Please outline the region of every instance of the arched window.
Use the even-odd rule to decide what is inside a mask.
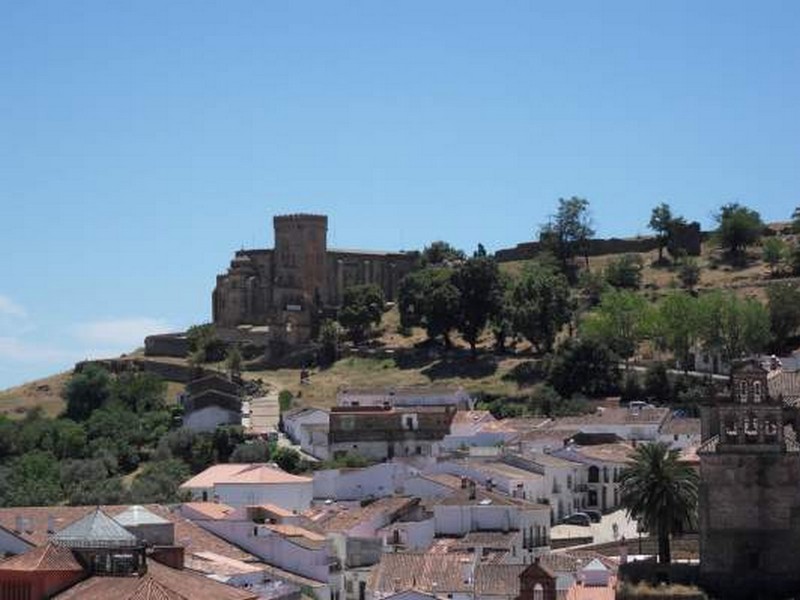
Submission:
[[[746,439],[748,443],[755,443],[758,439],[758,426],[759,428],[758,418],[754,414],[750,413],[747,417],[744,430]]]
[[[533,600],[544,600],[544,587],[539,583],[535,583],[533,590]]]
[[[599,483],[599,468],[593,465],[588,468],[588,483]]]
[[[754,381],[753,384],[753,401],[756,403],[760,403],[762,399],[762,386],[760,381]]]
[[[740,402],[745,403],[747,400],[747,382],[743,380],[739,382],[739,398]]]
[[[733,443],[737,441],[738,433],[735,420],[733,416],[728,416],[725,421],[725,434],[726,442]]]

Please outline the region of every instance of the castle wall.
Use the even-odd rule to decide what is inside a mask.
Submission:
[[[416,266],[416,254],[368,252],[332,251],[327,250],[327,217],[319,215],[289,215],[274,217],[275,249],[243,250],[236,252],[227,272],[218,276],[212,299],[214,324],[222,330],[232,330],[241,325],[268,325],[270,329],[261,331],[271,339],[292,346],[309,342],[314,332],[319,311],[333,310],[339,306],[346,288],[354,285],[375,284],[382,288],[387,301],[396,299],[400,280]]]

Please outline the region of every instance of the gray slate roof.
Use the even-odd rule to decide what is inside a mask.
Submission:
[[[116,521],[107,515],[99,507],[90,513],[69,525],[51,537],[52,541],[60,545],[72,548],[112,548],[133,547],[137,545],[137,538]]]
[[[133,505],[115,517],[114,520],[121,525],[125,527],[133,526],[162,524],[169,524],[169,521],[157,515],[140,505]]]

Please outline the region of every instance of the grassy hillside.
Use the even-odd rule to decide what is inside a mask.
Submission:
[[[511,395],[520,391],[515,383],[504,376],[525,358],[483,356],[478,362],[467,359],[459,352],[444,358],[419,350],[412,359],[398,357],[348,357],[324,370],[313,370],[309,385],[300,385],[300,371],[294,368],[245,373],[247,378],[259,378],[278,390],[289,389],[303,405],[330,406],[335,400],[336,391],[343,387],[436,386],[461,386],[469,390]],[[761,258],[761,247],[751,248],[746,267],[739,268],[728,265],[712,242],[706,242],[698,262],[702,270],[698,290],[731,289],[743,295],[754,295],[763,299],[765,287],[775,281]],[[49,415],[57,415],[65,407],[60,393],[69,375],[62,373],[0,392],[0,413],[19,416],[28,408],[39,406]],[[677,280],[677,267],[657,265],[657,251],[640,254],[644,267],[642,293],[653,299],[679,287]],[[416,328],[407,336],[398,333],[399,316],[395,307],[384,315],[380,333],[373,344],[380,348],[411,349],[425,339],[425,332]],[[590,269],[600,270],[621,255],[590,257]],[[516,275],[524,268],[526,261],[502,263],[501,269]],[[167,395],[172,400],[183,386],[171,382]],[[487,348],[493,341],[487,333],[479,345]],[[452,336],[455,346],[462,349],[467,346],[456,336]],[[786,241],[792,244],[796,241],[793,236],[786,236]],[[182,359],[164,358],[174,362]],[[525,350],[525,343],[517,349]]]

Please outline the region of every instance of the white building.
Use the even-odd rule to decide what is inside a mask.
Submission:
[[[283,429],[289,439],[294,443],[300,446],[303,451],[320,458],[315,452],[315,441],[313,432],[317,431],[321,428],[328,429],[330,421],[330,413],[324,410],[313,408],[301,408],[289,411],[283,414],[281,418]]]
[[[423,387],[419,388],[392,388],[383,390],[379,389],[342,389],[337,394],[337,406],[360,407],[378,406],[395,407],[438,406],[454,406],[468,410],[472,408],[473,400],[463,388],[442,388]]]
[[[698,446],[701,442],[701,424],[700,419],[694,418],[677,418],[673,416],[668,419],[661,428],[659,440],[668,444],[672,449],[684,450],[688,448]]]
[[[193,500],[208,501],[214,500],[235,507],[270,504],[292,511],[302,512],[309,507],[313,496],[313,482],[311,478],[289,474],[276,466],[268,464],[216,464],[181,484],[180,488],[190,492]]]

